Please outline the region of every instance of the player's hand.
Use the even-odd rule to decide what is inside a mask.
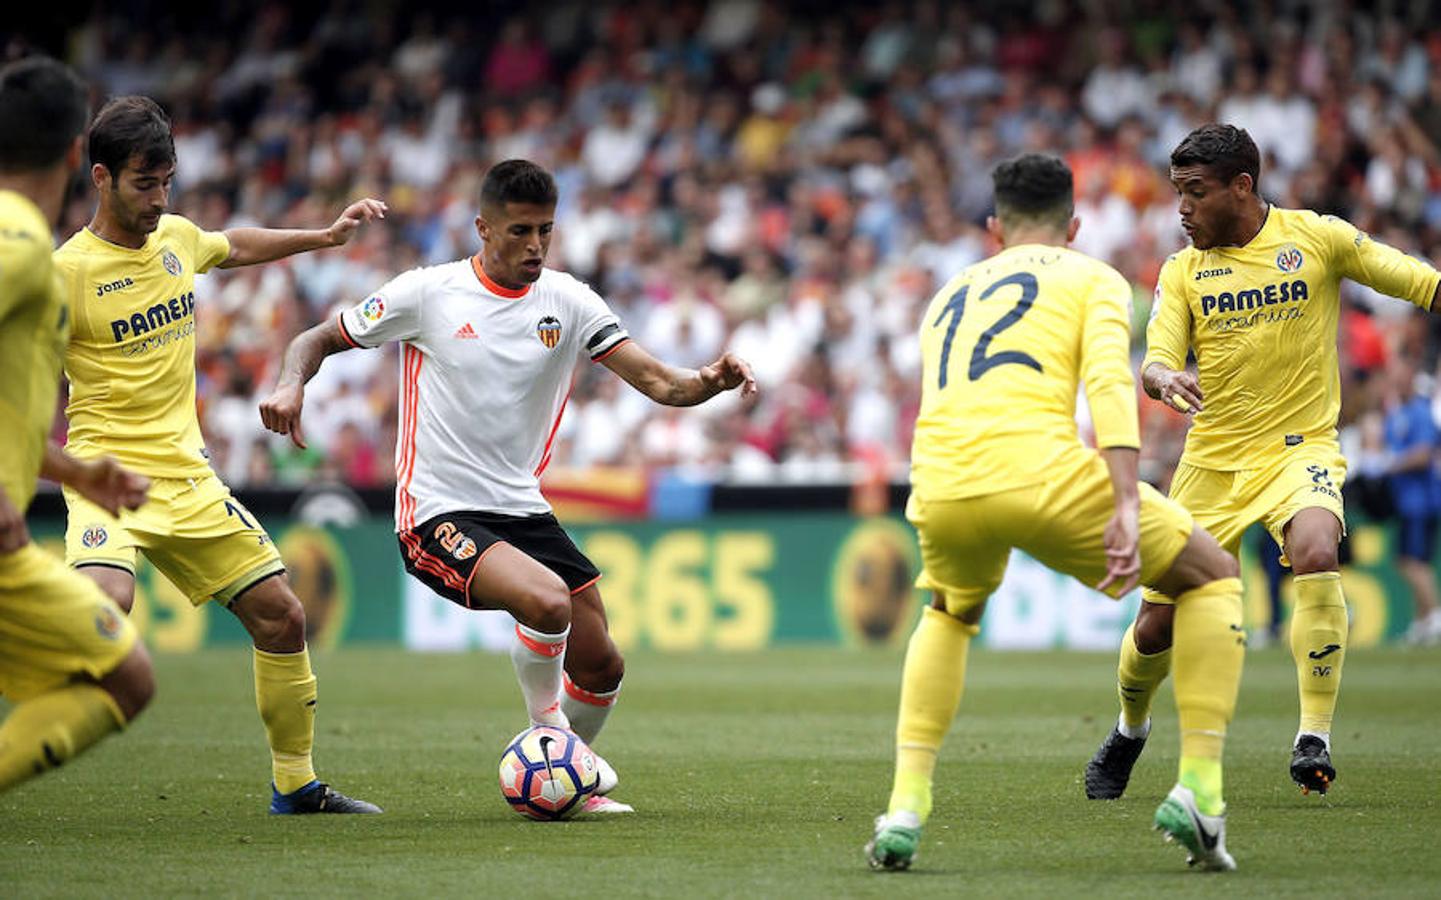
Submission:
[[[4,491],[0,489],[0,554],[9,554],[17,551],[29,543],[30,539],[23,512],[16,508]]]
[[[1137,585],[1140,575],[1139,536],[1139,503],[1128,503],[1118,508],[1104,529],[1104,544],[1106,556],[1106,577],[1096,586],[1097,590],[1104,591],[1109,587],[1116,586],[1114,590],[1106,592],[1116,597],[1122,596]]]
[[[68,484],[75,489],[84,497],[104,509],[112,515],[118,515],[122,509],[136,509],[145,503],[150,483],[148,478],[122,468],[113,458],[106,456],[81,463],[74,477]]]
[[[326,231],[333,246],[345,245],[362,224],[377,219],[383,219],[388,208],[384,202],[369,198],[350,204],[340,216]]]
[[[750,398],[758,393],[757,383],[749,364],[735,354],[727,352],[714,362],[699,369],[699,376],[704,384],[717,392],[731,390],[740,387],[742,398]]]
[[[282,384],[277,387],[270,396],[259,405],[262,422],[268,430],[281,434],[289,434],[293,443],[300,449],[306,449],[306,445],[301,429],[301,411],[303,406],[304,388],[302,384]]]
[[[1195,414],[1203,410],[1203,398],[1197,375],[1188,371],[1165,370],[1156,379],[1160,401],[1183,413]]]

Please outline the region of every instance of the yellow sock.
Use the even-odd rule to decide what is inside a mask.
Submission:
[[[925,821],[931,809],[931,783],[939,749],[957,711],[963,691],[967,655],[970,639],[980,629],[928,606],[909,643],[904,666],[897,734],[897,767],[888,812],[912,811]]]
[[[125,724],[125,717],[109,693],[94,684],[73,684],[19,703],[0,726],[0,792],[61,765]]]
[[[1128,628],[1123,637],[1118,668],[1118,693],[1121,703],[1122,718],[1128,728],[1141,729],[1149,718],[1154,695],[1171,668],[1171,648],[1149,655],[1140,652],[1135,644],[1134,622]]]
[[[1290,630],[1290,643],[1298,674],[1301,732],[1329,736],[1341,678],[1348,633],[1347,613],[1339,572],[1323,572],[1295,576],[1296,599]]]
[[[1244,657],[1244,633],[1242,629],[1241,582],[1230,577],[1212,582],[1178,596],[1173,627],[1174,685],[1181,730],[1181,750],[1180,783],[1194,792],[1199,810],[1206,815],[1218,815],[1225,809],[1222,797],[1221,760],[1227,726],[1234,713]]]
[[[266,729],[272,756],[274,785],[281,794],[288,794],[315,780],[311,754],[313,744],[315,707],[317,695],[316,680],[312,672],[307,650],[286,654],[274,654],[254,648],[255,685],[257,705]]]

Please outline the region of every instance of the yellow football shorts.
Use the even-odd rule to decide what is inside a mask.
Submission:
[[[1229,472],[1198,468],[1182,462],[1176,469],[1169,496],[1194,514],[1196,522],[1210,532],[1228,553],[1238,557],[1243,534],[1254,523],[1260,521],[1283,551],[1282,562],[1290,565],[1284,554],[1284,528],[1300,510],[1317,506],[1332,512],[1345,530],[1344,508],[1341,493],[1346,473],[1346,460],[1334,442],[1305,443],[1275,455],[1265,466]],[[1148,590],[1143,596],[1148,602],[1170,603],[1173,599]]]
[[[133,627],[117,606],[90,580],[70,570],[56,557],[30,544],[13,553],[0,556],[0,694],[17,703],[64,685],[80,675],[98,680],[118,666],[132,650],[138,638]]]
[[[916,586],[943,594],[947,611],[956,616],[988,598],[1002,582],[1011,548],[1019,549],[1053,569],[1093,587],[1106,577],[1104,529],[1115,511],[1107,466],[1097,452],[1077,448],[1042,484],[963,499],[926,501],[913,491],[906,514],[918,531],[923,567]],[[1145,483],[1140,487],[1140,549],[1142,582],[1151,581],[1165,574],[1185,546],[1193,527],[1192,516]],[[1117,584],[1106,589],[1114,597]]]
[[[100,565],[117,567],[134,573],[137,549],[197,606],[213,598],[226,604],[255,583],[285,569],[271,539],[254,517],[232,494],[218,476],[210,473],[191,479],[153,478],[147,502],[136,511],[123,511],[118,519],[66,487],[64,494],[67,505],[66,562],[73,567]]]

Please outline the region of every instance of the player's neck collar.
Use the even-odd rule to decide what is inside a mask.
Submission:
[[[1239,248],[1245,248],[1255,241],[1265,230],[1270,221],[1270,215],[1273,205],[1264,201],[1260,201],[1263,207],[1262,215],[1260,223],[1255,232],[1243,241],[1238,242],[1235,246]]]
[[[482,265],[480,252],[471,257],[471,266],[478,279],[486,290],[505,299],[520,299],[528,294],[532,286],[531,284],[519,289],[507,288],[499,284],[489,277]]]

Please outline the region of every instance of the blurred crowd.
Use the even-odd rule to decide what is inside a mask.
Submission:
[[[1184,242],[1165,168],[1170,150],[1191,127],[1216,119],[1247,127],[1265,154],[1260,189],[1274,203],[1340,215],[1407,252],[1441,261],[1441,11],[1435,1],[1376,5],[1341,2],[1182,0],[991,2],[780,3],[757,0],[494,3],[484,12],[344,0],[316,5],[219,1],[187,12],[164,4],[111,4],[68,31],[68,56],[104,94],[145,93],[173,115],[179,160],[173,207],[207,227],[324,225],[357,196],[383,197],[392,213],[345,248],[206,277],[198,282],[201,419],[218,469],[235,486],[337,478],[358,487],[390,484],[397,407],[395,348],[334,356],[308,391],[307,452],[263,431],[256,411],[289,337],[369,293],[399,271],[473,254],[479,178],[493,161],[526,156],[554,170],[562,193],[549,263],[591,283],[650,351],[677,364],[697,366],[732,348],[754,364],[764,393],[751,409],[727,397],[691,411],[657,408],[598,366],[581,367],[554,454],[554,466],[644,463],[738,481],[904,479],[918,395],[917,318],[947,277],[994,250],[984,232],[993,164],[1022,150],[1062,153],[1075,172],[1081,250],[1109,261],[1133,282],[1136,361],[1160,263]],[[1435,323],[1408,305],[1348,286],[1341,335],[1349,442],[1384,463],[1386,411],[1426,392],[1441,343]],[[1185,420],[1143,400],[1144,477],[1164,486],[1181,448]],[[78,195],[67,211],[66,233],[87,222],[94,198]]]

